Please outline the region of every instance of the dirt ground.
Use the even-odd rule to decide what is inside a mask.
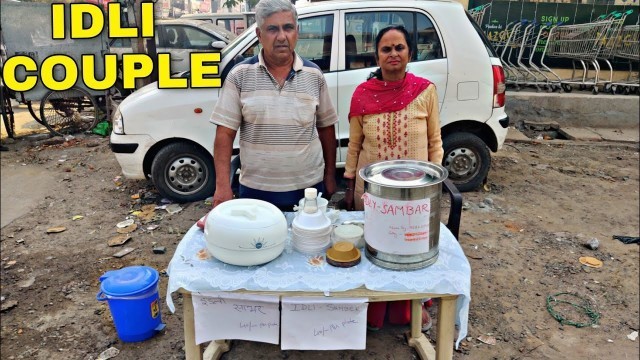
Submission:
[[[464,194],[464,208],[459,239],[473,269],[468,336],[453,359],[639,359],[639,342],[626,336],[639,329],[639,246],[612,239],[614,235],[640,236],[638,144],[557,142],[553,146],[546,141],[535,143],[508,143],[494,158],[486,189]],[[11,151],[1,153],[2,177],[28,168],[47,172],[47,183],[34,185],[25,180],[25,187],[38,186],[42,194],[36,206],[1,228],[1,359],[94,359],[111,345],[121,351],[115,359],[183,359],[182,298],[174,294],[178,312],[172,315],[164,304],[168,277],[161,276],[162,317],[167,329],[153,338],[142,343],[124,343],[118,340],[107,305],[96,300],[100,276],[106,271],[132,265],[149,265],[163,272],[183,234],[211,207],[203,201],[181,205],[183,210],[171,215],[159,208],[152,223],[138,225],[127,245],[137,250],[119,259],[111,256],[121,248],[108,246],[106,241],[117,235],[116,225],[146,204],[164,204],[148,182],[119,179],[120,170],[105,138],[80,135],[68,142],[51,146],[22,139],[8,145]],[[367,351],[282,351],[275,345],[236,341],[223,359],[409,359],[418,357],[402,336],[408,327],[390,326],[367,336]],[[600,315],[598,325],[579,328],[558,323],[547,311],[546,297],[561,292],[577,293]],[[566,305],[555,309],[578,323],[589,321]],[[604,262],[600,269],[581,265],[579,257],[592,256]],[[18,209],[22,200],[17,192],[3,195],[3,199]],[[594,238],[600,242],[597,250],[588,249],[584,244]],[[167,247],[166,254],[153,254],[153,245]],[[49,227],[66,227],[64,232],[47,234]],[[495,345],[486,344],[477,338],[495,340]],[[442,216],[446,217],[449,205],[445,202]],[[147,230],[150,224],[159,225],[155,230]],[[436,315],[437,301],[430,311]],[[435,341],[433,330],[427,335]],[[2,192],[9,191],[3,182]]]

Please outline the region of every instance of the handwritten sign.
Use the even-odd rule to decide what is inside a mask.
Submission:
[[[407,201],[384,199],[366,192],[363,196],[364,203],[365,235],[366,242],[377,250],[387,253],[403,255],[407,255],[428,252],[430,248],[429,242],[430,218],[431,214],[430,199],[423,199]]]
[[[282,299],[281,349],[318,350],[365,349],[366,345],[366,320],[368,303],[366,298],[347,298],[343,299],[316,297],[290,297]]]
[[[226,339],[238,339],[278,344],[279,339],[280,321],[279,300],[278,296],[270,296],[239,294],[220,292],[207,292],[205,293],[193,293],[192,298],[194,309],[196,343],[200,344],[207,341]]]

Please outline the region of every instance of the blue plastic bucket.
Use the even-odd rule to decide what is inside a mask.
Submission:
[[[158,288],[159,274],[155,269],[145,266],[131,266],[119,270],[109,271],[100,277],[101,284],[100,289],[96,297],[98,301],[107,301],[111,312],[118,336],[124,342],[134,342],[143,341],[150,338],[165,327],[161,320],[159,295]]]

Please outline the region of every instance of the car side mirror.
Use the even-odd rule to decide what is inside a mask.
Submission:
[[[210,45],[211,47],[215,49],[222,50],[226,45],[227,44],[223,41],[213,41]]]

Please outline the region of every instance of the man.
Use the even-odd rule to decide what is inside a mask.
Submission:
[[[239,197],[261,199],[288,211],[303,197],[305,188],[315,187],[329,199],[336,189],[335,174],[336,142],[334,125],[337,121],[337,115],[330,99],[326,82],[320,69],[314,64],[301,58],[294,51],[298,37],[297,10],[288,0],[261,0],[256,7],[256,33],[262,47],[260,54],[244,61],[233,68],[226,79],[211,117],[211,122],[218,125],[214,145],[214,162],[216,174],[216,189],[213,199],[213,207],[234,197],[229,181],[230,163],[236,131],[240,130],[240,154],[241,166]]]

